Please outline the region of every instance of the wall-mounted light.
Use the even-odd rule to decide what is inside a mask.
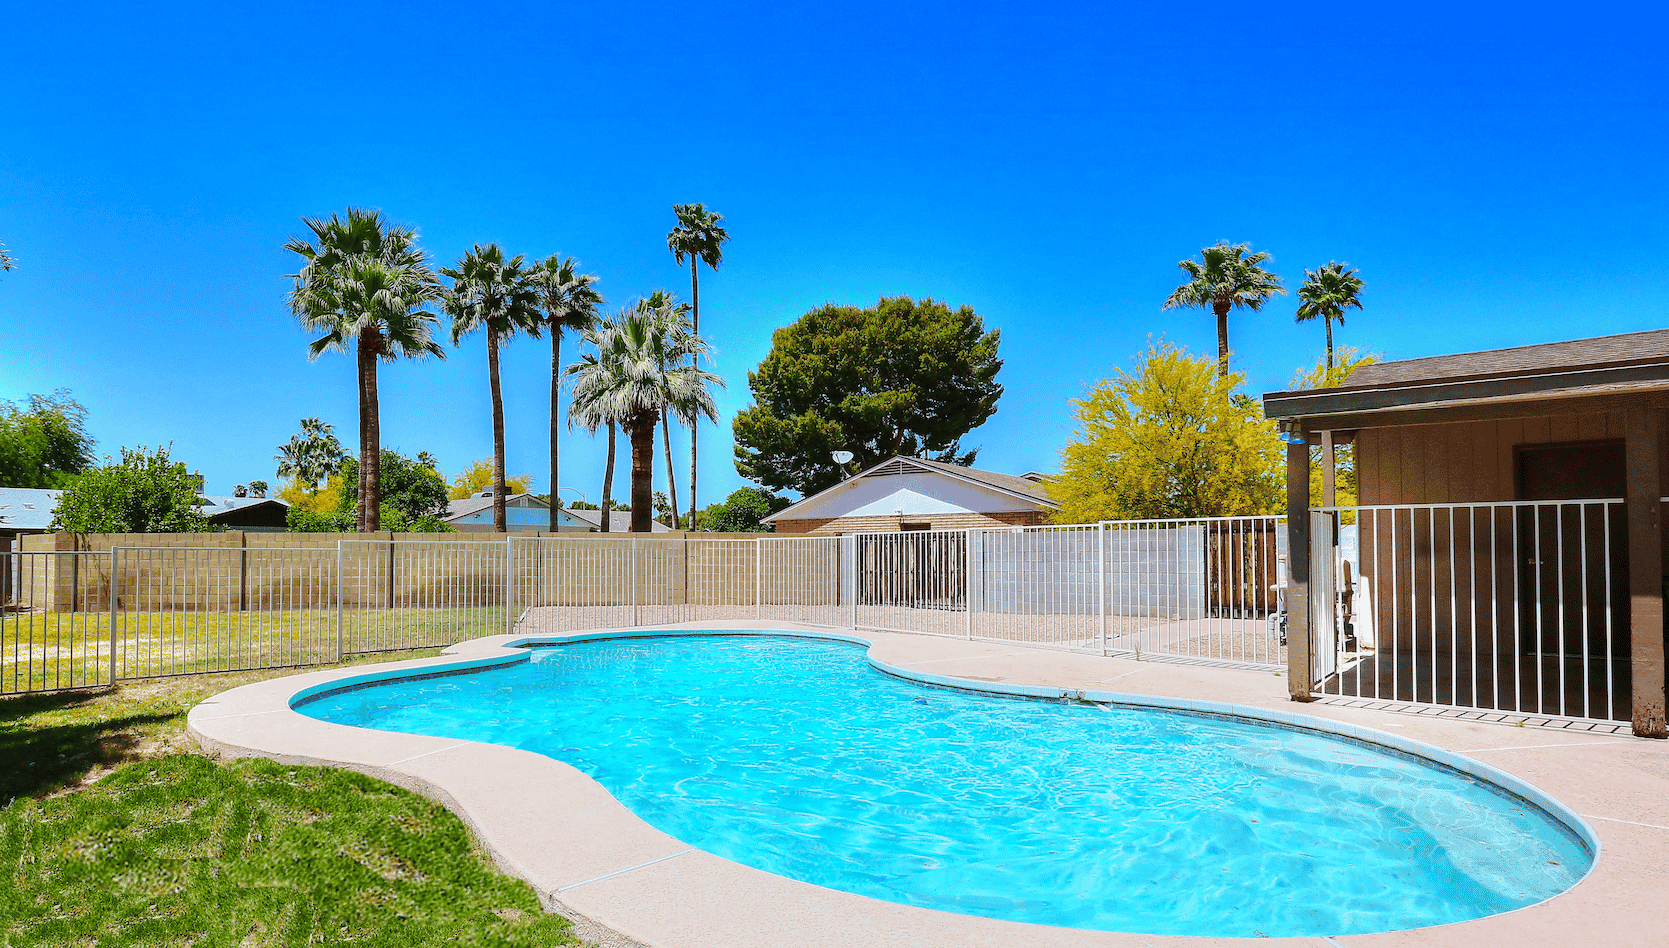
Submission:
[[[1299,421],[1295,419],[1283,419],[1278,422],[1278,430],[1283,441],[1288,444],[1298,445],[1309,443]]]

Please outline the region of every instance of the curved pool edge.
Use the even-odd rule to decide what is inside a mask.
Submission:
[[[891,903],[775,876],[689,846],[649,826],[576,768],[540,755],[499,745],[349,727],[312,719],[293,708],[324,693],[391,680],[451,674],[527,661],[530,647],[619,638],[721,634],[790,636],[863,645],[869,665],[886,674],[927,685],[1006,696],[1081,701],[1231,717],[1362,741],[1452,768],[1522,798],[1562,824],[1588,848],[1594,860],[1576,885],[1541,902],[1479,919],[1360,938],[1405,937],[1398,944],[1423,944],[1418,935],[1483,924],[1536,910],[1583,886],[1599,866],[1603,843],[1587,821],[1555,797],[1513,774],[1422,741],[1326,718],[1241,704],[1166,696],[982,681],[909,669],[877,657],[878,640],[894,634],[839,632],[790,624],[752,623],[749,628],[711,624],[583,631],[558,635],[503,634],[459,643],[438,657],[308,673],[239,687],[202,702],[188,713],[188,731],[205,749],[228,757],[263,756],[283,763],[346,767],[420,793],[446,806],[464,820],[498,867],[533,884],[546,908],[604,926],[644,945],[709,944],[685,931],[639,931],[619,916],[636,916],[653,893],[643,893],[624,913],[618,904],[594,904],[601,891],[627,889],[651,875],[688,875],[698,863],[703,878],[725,878],[730,899],[739,886],[756,895],[744,917],[750,931],[778,934],[757,944],[808,943],[806,906],[832,902],[814,921],[826,933],[831,911],[861,929],[880,920],[889,935],[848,933],[829,943],[889,942],[901,930],[919,932],[934,944],[1093,945],[1202,945],[1242,939],[1098,932],[995,920]],[[1310,945],[1327,944],[1314,936],[1255,941]],[[732,929],[711,944],[746,945]],[[547,818],[529,823],[524,814],[537,807]],[[552,793],[562,799],[563,807],[548,807]],[[779,916],[766,925],[758,911]],[[701,908],[711,917],[715,905],[709,900]]]
[[[1538,787],[1507,772],[1440,747],[1379,730],[1311,716],[1223,702],[1094,690],[1080,690],[1021,685],[1002,685],[921,672],[891,665],[869,656],[869,663],[884,673],[925,684],[1006,696],[1075,701],[1139,708],[1151,708],[1241,720],[1340,737],[1391,750],[1445,767],[1488,783],[1515,796],[1543,811],[1549,818],[1566,827],[1589,850],[1590,868],[1574,885],[1580,885],[1600,859],[1603,845],[1597,833],[1578,813]]]

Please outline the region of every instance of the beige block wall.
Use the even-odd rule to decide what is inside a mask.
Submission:
[[[768,534],[675,534],[638,535],[635,551],[630,537],[602,538],[598,535],[552,538],[535,546],[518,545],[518,609],[548,606],[613,606],[637,603],[676,603],[742,606],[753,605],[761,589],[770,601],[782,604],[819,604],[839,585],[832,570],[838,569],[838,542],[832,539],[787,538]]]
[[[332,534],[231,532],[208,534],[112,535],[53,534],[26,538],[23,549],[39,555],[28,557],[29,602],[33,609],[103,611],[110,607],[112,549],[117,567],[116,608],[126,611],[184,610],[221,612],[336,608],[338,558],[343,573],[342,604],[345,608],[440,605],[503,606],[507,560],[501,545],[506,536],[494,534]],[[836,585],[821,573],[837,556],[834,541],[798,541],[792,554],[770,534],[546,534],[537,540],[517,534],[515,570],[517,611],[539,605],[619,605],[633,602],[753,605],[761,583],[785,604],[816,604]],[[761,564],[759,546],[772,543]]]

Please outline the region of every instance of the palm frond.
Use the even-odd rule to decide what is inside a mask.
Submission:
[[[308,347],[312,358],[331,350],[346,351],[368,335],[378,340],[378,358],[445,356],[431,334],[437,318],[426,309],[439,295],[440,286],[424,252],[418,247],[416,230],[390,226],[379,211],[350,207],[346,216],[303,220],[313,239],[291,237],[284,248],[300,256],[302,265],[296,273],[287,275],[293,284],[286,300],[291,311],[304,328],[325,333]]]
[[[722,262],[722,244],[730,238],[723,225],[723,215],[707,211],[702,203],[674,205],[673,209],[678,222],[667,236],[667,246],[680,266],[687,256],[705,262],[711,269],[717,269]]]
[[[451,320],[451,336],[455,346],[475,330],[484,330],[502,346],[518,335],[541,337],[543,313],[535,275],[525,266],[525,259],[521,254],[506,260],[502,250],[495,242],[484,246],[477,244],[453,267],[440,269],[440,274],[453,282],[441,296],[441,310]]]
[[[1265,251],[1251,252],[1249,244],[1230,244],[1224,241],[1203,249],[1199,260],[1186,259],[1177,264],[1188,274],[1189,280],[1171,293],[1163,305],[1165,309],[1184,307],[1205,308],[1221,307],[1259,310],[1270,297],[1287,293],[1281,278],[1262,266],[1273,258]]]
[[[1331,262],[1313,271],[1305,270],[1305,281],[1295,293],[1300,301],[1295,317],[1299,322],[1322,318],[1344,324],[1344,310],[1353,307],[1361,310],[1362,304],[1359,295],[1365,285],[1358,275],[1357,269],[1338,262]]]

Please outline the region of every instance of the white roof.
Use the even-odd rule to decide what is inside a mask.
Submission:
[[[763,519],[769,523],[785,520],[902,515],[925,515],[1059,509],[1059,505],[1050,499],[1038,482],[1025,478],[979,470],[946,463],[900,456],[887,460]]]

